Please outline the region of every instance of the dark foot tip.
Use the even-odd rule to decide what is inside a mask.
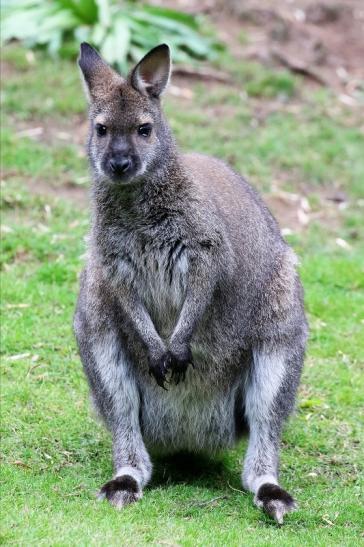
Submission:
[[[283,524],[283,518],[285,514],[296,509],[296,503],[292,496],[278,485],[271,484],[267,483],[262,485],[259,489],[256,495],[255,500],[256,505],[263,508],[267,514],[271,516],[278,524]]]
[[[123,475],[112,480],[104,484],[100,490],[98,496],[99,500],[107,499],[115,508],[120,509],[139,500],[142,496],[142,492],[136,480],[132,477],[128,475]]]
[[[295,505],[293,497],[287,492],[278,485],[270,484],[267,483],[262,485],[259,489],[257,493],[257,499],[263,503],[267,502],[273,499],[282,501],[288,505]]]
[[[109,481],[103,485],[100,491],[100,495],[102,495],[108,499],[112,497],[115,492],[120,491],[126,491],[132,493],[136,493],[139,491],[139,487],[137,481],[132,477],[128,475],[124,475],[113,479]]]

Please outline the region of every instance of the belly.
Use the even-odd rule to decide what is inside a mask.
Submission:
[[[226,447],[232,446],[237,436],[236,411],[237,402],[241,399],[240,390],[241,382],[236,381],[222,389],[211,389],[205,379],[196,375],[196,371],[190,368],[187,373],[186,380],[178,385],[168,384],[168,391],[163,390],[152,382],[145,385],[142,391],[141,422],[144,441],[148,447],[160,448],[169,451],[185,450],[196,451],[206,450],[213,451]]]
[[[241,390],[243,369],[240,359],[229,359],[229,352],[221,352],[221,348],[215,347],[205,333],[199,337],[192,349],[196,368],[189,367],[185,381],[177,385],[168,384],[168,391],[161,389],[149,375],[140,376],[141,404],[140,418],[144,442],[149,447],[163,448],[170,451],[183,450],[197,451],[202,450],[214,451],[233,444],[237,436],[236,405]],[[159,255],[149,256],[139,282],[142,299],[161,337],[167,341],[174,329],[185,298],[188,268],[188,256],[181,242]]]

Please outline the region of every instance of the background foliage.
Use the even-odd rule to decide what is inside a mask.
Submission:
[[[217,42],[201,34],[203,24],[200,18],[168,8],[147,5],[136,2],[118,2],[114,0],[4,0],[2,7],[2,40],[4,44],[13,38],[19,40],[29,47],[38,46],[45,47],[51,55],[71,56],[76,54],[79,42],[86,41],[97,47],[107,61],[122,70],[126,69],[128,59],[136,61],[147,50],[164,41],[170,44],[176,62],[189,61],[193,58],[210,59],[214,58],[221,47]]]

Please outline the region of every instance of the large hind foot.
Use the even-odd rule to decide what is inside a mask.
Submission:
[[[266,483],[259,487],[259,489],[255,497],[254,501],[257,506],[263,508],[265,512],[275,520],[278,524],[283,524],[283,519],[286,514],[295,510],[297,506],[295,501],[290,494],[279,486],[274,484]]]
[[[142,496],[142,491],[137,482],[134,478],[128,475],[122,475],[104,484],[97,495],[99,500],[107,499],[112,505],[118,509],[120,509],[127,505],[138,501]]]

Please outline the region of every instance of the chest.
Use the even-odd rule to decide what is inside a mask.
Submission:
[[[138,291],[146,307],[154,320],[161,326],[175,320],[175,318],[181,308],[184,298],[187,286],[188,264],[188,251],[183,241],[177,240],[170,243],[146,251],[141,262],[142,265],[138,272]]]
[[[185,241],[177,237],[166,239],[157,238],[146,241],[131,241],[118,258],[118,273],[131,283],[145,306],[156,326],[159,330],[167,332],[175,322],[183,303],[186,292],[189,263],[188,247]]]

